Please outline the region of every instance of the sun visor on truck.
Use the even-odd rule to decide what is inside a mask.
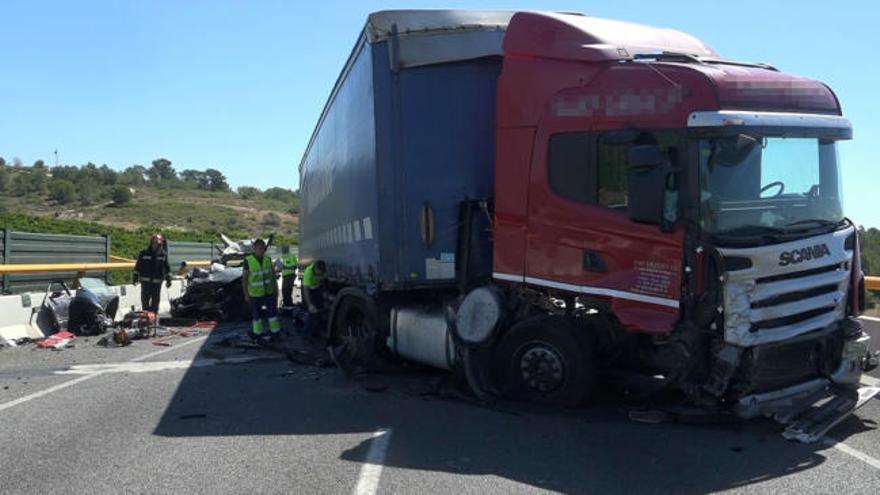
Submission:
[[[371,43],[386,41],[393,44],[397,68],[413,67],[475,59],[490,56],[501,56],[506,27],[514,12],[497,11],[431,10],[427,11],[380,11],[370,15],[365,30],[367,41]]]

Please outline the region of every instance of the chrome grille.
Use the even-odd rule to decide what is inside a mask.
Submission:
[[[720,249],[722,255],[751,260],[751,266],[740,270],[731,270],[725,273],[724,304],[725,339],[730,343],[744,347],[780,341],[823,328],[844,317],[850,273],[850,266],[853,253],[845,247],[846,239],[854,229],[848,228],[834,233],[782,244],[741,249]],[[780,262],[780,253],[802,250],[817,245],[827,246],[829,254],[821,257],[783,266]]]

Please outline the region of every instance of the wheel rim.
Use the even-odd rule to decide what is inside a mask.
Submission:
[[[566,378],[566,370],[565,361],[561,353],[553,346],[545,342],[533,342],[525,345],[517,354],[519,358],[515,360],[516,372],[524,385],[529,392],[536,395],[545,395],[557,391],[564,385]]]
[[[342,352],[350,358],[361,356],[368,352],[369,346],[372,341],[372,331],[367,321],[367,317],[360,309],[355,307],[346,311],[338,327],[338,332],[337,336]]]

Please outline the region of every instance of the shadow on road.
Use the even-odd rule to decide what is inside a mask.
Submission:
[[[816,451],[827,447],[796,444],[781,440],[778,425],[765,421],[720,426],[663,424],[649,425],[630,422],[620,405],[607,400],[579,412],[502,411],[425,394],[417,385],[435,375],[406,374],[389,378],[388,385],[369,390],[343,377],[335,369],[298,365],[271,351],[248,351],[220,348],[213,344],[224,336],[219,332],[200,350],[200,356],[216,358],[219,354],[266,353],[266,359],[247,363],[189,369],[153,433],[168,437],[259,435],[323,435],[365,433],[364,442],[340,454],[343,459],[362,463],[369,445],[368,434],[383,426],[394,430],[386,462],[387,467],[471,475],[492,475],[536,487],[572,493],[588,491],[703,492],[739,487],[803,471],[824,463],[825,456]],[[841,430],[856,434],[861,423],[852,417]]]

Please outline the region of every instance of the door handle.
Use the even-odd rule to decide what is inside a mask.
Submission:
[[[583,252],[583,271],[602,273],[607,272],[607,267],[601,255],[593,250],[585,249]]]

